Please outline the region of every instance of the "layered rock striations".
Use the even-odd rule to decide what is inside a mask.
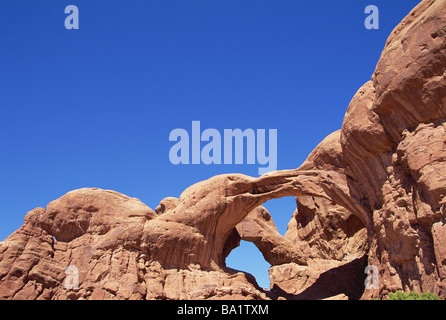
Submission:
[[[430,291],[446,298],[446,0],[424,0],[398,25],[389,37],[371,80],[360,88],[349,105],[341,129],[323,140],[298,169],[273,172],[256,178],[238,174],[217,176],[189,187],[177,198],[165,198],[154,211],[138,200],[113,191],[88,188],[72,191],[42,208],[33,209],[25,217],[23,226],[0,243],[0,299],[279,299],[322,299],[330,296],[367,299],[386,296],[390,291]],[[260,289],[251,275],[228,268],[224,260],[242,240],[253,242],[270,265],[271,290]],[[296,197],[296,207],[284,236],[279,234],[269,213],[262,205],[268,200],[286,196]],[[367,265],[378,271],[377,282],[365,289]],[[67,285],[67,278],[72,280],[69,266],[75,266],[75,286]]]

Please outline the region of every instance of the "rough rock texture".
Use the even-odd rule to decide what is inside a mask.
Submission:
[[[217,176],[189,187],[177,198],[165,198],[154,211],[138,200],[115,192],[97,189],[77,189],[42,208],[33,209],[25,217],[23,226],[0,244],[0,299],[278,299],[323,299],[332,296],[349,299],[384,297],[391,291],[400,290],[430,291],[446,297],[446,67],[446,0],[424,0],[394,29],[387,42],[372,78],[358,90],[347,109],[342,128],[327,137],[309,156],[303,165],[295,170],[279,171],[255,178],[237,174]],[[225,259],[241,240],[252,241],[270,264],[271,292],[260,289],[251,275],[226,268]],[[296,210],[292,216],[285,237],[279,234],[268,212],[261,205],[269,200],[287,196],[296,196]],[[376,289],[364,289],[365,271],[367,265],[377,268],[379,277]],[[67,266],[75,266],[77,285],[68,271]]]

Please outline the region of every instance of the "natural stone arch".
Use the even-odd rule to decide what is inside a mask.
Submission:
[[[368,216],[358,200],[350,196],[346,175],[333,171],[305,170],[292,170],[275,172],[256,178],[238,174],[217,176],[196,184],[185,190],[173,207],[171,197],[168,206],[161,202],[161,207],[170,208],[155,219],[147,221],[145,225],[147,248],[151,258],[163,262],[166,267],[187,267],[192,264],[196,264],[206,269],[219,270],[224,267],[224,261],[227,254],[227,241],[237,224],[241,222],[250,212],[268,200],[289,196],[309,195],[329,199],[347,208],[358,216],[366,226],[368,222]],[[301,264],[305,264],[305,257],[294,256],[292,260]],[[178,232],[166,233],[167,229],[181,231],[181,239]]]
[[[261,205],[250,212],[231,232],[224,246],[223,255],[225,259],[239,244],[241,240],[253,243],[262,254],[265,261],[272,265],[276,265],[291,262],[302,265],[306,265],[306,258],[301,250],[299,250],[291,240],[283,236],[279,233],[271,216],[266,208]]]
[[[296,209],[290,215],[287,230],[284,236],[280,234],[271,215],[266,208],[261,205],[253,210],[233,229],[226,242],[223,253],[225,257],[243,241],[252,242],[262,254],[265,260],[272,266],[287,263],[294,263],[306,266],[306,260],[315,258],[339,260],[346,260],[360,256],[366,253],[367,245],[367,231],[361,220],[355,215],[346,209],[326,199],[309,196],[296,197]]]
[[[445,49],[446,0],[424,0],[397,26],[389,37],[371,80],[358,91],[348,107],[341,130],[330,135],[317,147],[299,169],[272,173],[258,178],[236,175],[219,176],[200,183],[186,190],[178,199],[172,197],[162,201],[156,213],[138,201],[115,193],[92,189],[72,192],[43,208],[32,210],[26,215],[23,226],[0,244],[0,298],[67,299],[68,295],[61,284],[67,261],[79,265],[80,274],[81,290],[69,294],[74,298],[103,299],[107,297],[175,299],[183,298],[240,297],[246,288],[238,287],[236,294],[226,288],[228,277],[221,269],[226,241],[235,226],[255,208],[269,199],[285,196],[307,195],[327,199],[349,210],[363,222],[367,229],[368,263],[378,268],[380,273],[379,290],[367,290],[361,298],[369,299],[386,296],[389,291],[401,290],[432,291],[444,298],[446,294],[445,212],[446,198],[444,152],[446,108]],[[189,284],[204,275],[208,282],[196,293],[185,285],[182,292],[167,279],[173,278],[183,285],[190,274]],[[291,263],[277,266],[278,273],[311,271],[312,267]],[[121,270],[117,261],[134,268],[116,283],[116,274],[107,275],[113,270]],[[207,285],[217,281],[220,285],[220,294]],[[249,294],[251,298],[263,298],[256,294]],[[207,272],[203,269],[214,269],[218,272]],[[183,269],[164,269],[176,266]],[[110,259],[115,254],[120,259]]]

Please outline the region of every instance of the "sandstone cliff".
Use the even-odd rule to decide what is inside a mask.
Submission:
[[[352,299],[382,297],[395,290],[432,291],[446,298],[446,0],[424,0],[398,25],[389,37],[371,80],[361,87],[350,103],[341,129],[328,136],[309,156],[303,165],[295,170],[279,171],[255,178],[237,174],[217,176],[189,187],[178,198],[165,198],[154,211],[138,200],[112,191],[88,188],[73,191],[43,207],[28,212],[21,227],[0,244],[0,299],[276,299],[280,297],[291,299],[320,299],[342,294]],[[224,260],[242,239],[253,242],[270,264],[271,292],[260,289],[250,275],[227,268]],[[268,200],[285,196],[296,196],[296,208],[284,237],[279,234],[268,212],[261,205]],[[378,289],[364,289],[365,269],[368,265],[376,267],[379,273]],[[77,267],[78,287],[66,288],[67,266]]]

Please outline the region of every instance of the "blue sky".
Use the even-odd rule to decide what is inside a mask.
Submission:
[[[278,169],[297,168],[323,138],[340,127],[348,104],[361,85],[370,79],[388,35],[419,1],[409,0],[340,0],[336,1],[266,0],[73,0],[69,1],[41,0],[37,1],[1,0],[0,8],[0,241],[22,225],[26,211],[46,204],[71,190],[83,187],[96,187],[115,190],[139,199],[154,209],[163,197],[178,196],[190,185],[218,174],[237,172],[257,177],[258,165],[171,165],[168,152],[174,143],[169,141],[169,133],[176,128],[191,130],[192,121],[199,120],[202,128],[229,129],[278,129]],[[228,266],[253,273],[263,287],[268,287],[267,264],[253,247],[243,245],[228,257]],[[284,234],[294,208],[294,198],[266,202],[280,233]],[[366,30],[364,9],[370,3],[379,7],[380,29]],[[79,8],[79,30],[66,30],[64,8],[71,3]]]

